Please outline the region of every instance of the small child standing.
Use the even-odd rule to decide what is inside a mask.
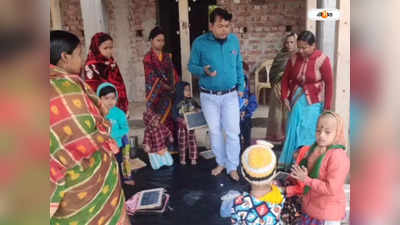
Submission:
[[[243,97],[239,97],[240,113],[240,129],[241,131],[240,136],[242,151],[248,147],[251,143],[251,135],[252,123],[251,119],[258,106],[257,99],[255,95],[251,93],[248,84],[248,80],[246,75],[245,78],[245,83],[246,87],[243,93]]]
[[[125,173],[124,173],[122,169],[130,157],[122,152],[126,144],[123,140],[128,135],[129,131],[129,127],[126,115],[123,111],[116,106],[118,97],[118,93],[116,88],[112,83],[105,82],[98,86],[97,91],[97,95],[100,99],[102,104],[108,111],[106,118],[110,121],[112,125],[111,130],[111,136],[117,143],[120,150],[116,156],[118,162],[121,175],[125,184],[133,185],[135,184],[131,177]],[[127,171],[129,175],[131,171]]]
[[[245,193],[234,199],[231,218],[232,225],[281,225],[280,214],[283,207],[285,199],[278,187],[271,182],[275,174],[277,159],[272,149],[273,145],[264,141],[259,141],[258,144],[248,147],[243,153],[241,157],[241,172],[243,176],[251,185],[251,193]]]
[[[305,157],[301,160],[300,165],[293,165],[292,168],[291,176],[299,181],[300,189],[304,183],[302,194],[302,211],[303,211],[299,225],[341,225],[341,220],[345,218],[346,199],[344,189],[345,180],[350,168],[350,161],[345,150],[345,143],[343,122],[340,116],[332,111],[325,112],[319,117],[316,134],[316,143],[311,146],[307,146],[307,153],[304,147],[298,155],[305,154]]]
[[[177,134],[178,136],[178,143],[180,154],[180,164],[185,166],[186,162],[186,149],[190,150],[189,151],[189,156],[192,165],[196,165],[198,153],[197,148],[197,143],[194,130],[188,130],[186,122],[184,118],[185,113],[195,112],[201,109],[199,104],[192,98],[190,88],[190,84],[186,82],[179,82],[176,87],[176,94],[175,103],[173,107],[172,115],[177,124],[178,130]]]
[[[168,151],[167,144],[167,138],[170,143],[173,143],[174,139],[170,130],[164,124],[160,123],[161,118],[158,114],[154,112],[151,109],[147,109],[147,111],[143,113],[143,117],[144,123],[146,127],[144,133],[144,138],[143,143],[144,151],[148,153],[149,159],[151,165],[154,170],[161,168],[163,166],[173,166],[173,161],[172,157]]]

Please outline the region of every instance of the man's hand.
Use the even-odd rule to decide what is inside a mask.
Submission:
[[[214,71],[212,71],[208,70],[212,67],[209,65],[208,65],[203,68],[205,72],[208,76],[215,77],[217,74],[216,70]]]

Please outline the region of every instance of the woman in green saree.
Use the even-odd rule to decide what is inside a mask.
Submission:
[[[274,59],[272,66],[269,72],[272,85],[272,90],[270,96],[270,101],[268,117],[267,130],[266,139],[273,142],[282,142],[284,139],[287,117],[288,110],[281,101],[281,79],[287,63],[291,56],[297,52],[297,35],[294,33],[290,33],[285,37],[284,46],[282,49]]]
[[[74,35],[65,31],[50,31],[50,73],[48,78],[50,89],[50,152],[49,156],[50,182],[50,225],[106,224],[111,225],[130,225],[125,208],[125,199],[118,172],[118,164],[114,156],[118,149],[116,143],[109,135],[111,125],[103,118],[107,113],[94,92],[79,76],[81,68],[81,47],[79,39]]]

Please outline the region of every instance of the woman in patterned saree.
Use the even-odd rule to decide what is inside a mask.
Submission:
[[[171,54],[163,52],[163,48],[165,44],[165,34],[159,27],[155,27],[150,33],[149,37],[149,41],[151,41],[151,49],[145,56],[143,61],[145,74],[145,82],[146,94],[147,108],[149,108],[160,115],[161,119],[161,123],[165,125],[174,133],[174,122],[171,114],[173,103],[175,87],[176,83],[179,81],[179,77],[173,65]]]
[[[297,37],[296,33],[290,33],[285,37],[284,46],[282,49],[274,59],[272,66],[269,72],[272,85],[272,90],[270,96],[270,101],[268,117],[267,132],[266,140],[274,142],[281,142],[284,140],[288,110],[281,101],[281,79],[288,61],[292,55],[296,53],[297,49]]]
[[[49,77],[50,93],[50,153],[49,157],[50,171],[50,225],[93,224],[130,225],[124,206],[125,200],[118,174],[118,165],[112,154],[118,150],[117,145],[109,135],[110,127],[104,118],[107,113],[100,103],[99,99],[89,86],[78,75],[81,69],[81,47],[79,39],[74,35],[65,31],[50,31],[50,73]]]

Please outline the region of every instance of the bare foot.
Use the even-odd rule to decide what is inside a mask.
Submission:
[[[123,182],[127,185],[134,186],[135,185],[135,181],[133,180],[127,180]]]
[[[236,181],[239,181],[239,176],[236,170],[232,171],[229,173],[229,174],[232,179]]]
[[[185,160],[181,160],[180,163],[182,165],[186,165],[186,161]]]
[[[196,165],[197,164],[197,160],[196,159],[192,159],[191,161],[191,165]]]
[[[212,170],[211,173],[212,175],[216,176],[220,174],[224,169],[224,167],[222,166],[218,166]]]

